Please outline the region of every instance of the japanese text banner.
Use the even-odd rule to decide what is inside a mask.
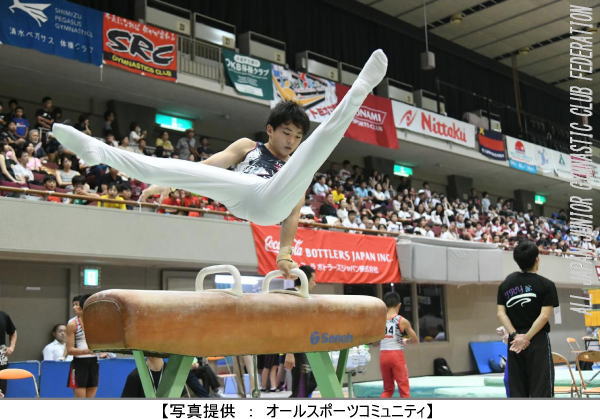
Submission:
[[[63,0],[48,1],[32,3],[16,1],[1,1],[0,6],[0,43],[37,50],[41,52],[100,66],[102,62],[102,12]]]
[[[396,251],[396,239],[388,237],[364,235],[299,228],[294,242],[293,255],[294,261],[300,265],[311,265],[317,272],[317,282],[359,284],[369,284],[399,282],[401,278]],[[261,226],[252,224],[253,237],[258,261],[258,270],[261,275],[277,269],[276,258],[279,251],[279,242],[280,226]]]
[[[104,16],[103,39],[103,55],[104,63],[144,76],[175,82],[177,77],[177,34],[165,30],[110,14],[105,12]]]

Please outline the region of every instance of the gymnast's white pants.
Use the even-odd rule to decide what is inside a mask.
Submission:
[[[277,174],[268,179],[189,161],[151,157],[118,149],[86,135],[72,127],[55,123],[52,133],[65,147],[75,153],[89,164],[104,163],[138,180],[148,183],[182,189],[205,196],[222,203],[236,216],[261,225],[277,224],[286,218],[304,195],[311,183],[314,175],[326,160],[340,141],[366,97],[385,75],[388,60],[379,49],[373,54],[348,92],[327,120],[320,125],[298,148]]]

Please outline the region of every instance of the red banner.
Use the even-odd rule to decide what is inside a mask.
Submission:
[[[352,123],[346,132],[345,136],[352,139],[371,144],[394,149],[398,148],[398,141],[391,102],[390,99],[370,94],[364,102],[354,118]],[[336,93],[339,103],[349,90],[348,86],[336,83]]]
[[[103,27],[103,60],[104,64],[112,65],[127,71],[154,78],[175,82],[177,77],[177,34],[165,30],[110,14],[105,13]]]
[[[364,235],[299,228],[294,242],[293,259],[300,265],[311,265],[317,272],[317,282],[356,284],[369,284],[399,282],[401,278],[396,251],[396,239],[388,237]],[[273,270],[277,270],[276,257],[279,251],[279,242],[280,226],[262,226],[251,224],[257,256],[259,273],[264,275]]]

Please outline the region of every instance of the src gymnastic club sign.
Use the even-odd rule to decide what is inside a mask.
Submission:
[[[175,82],[177,75],[177,50],[176,46],[177,38],[176,34],[165,30],[106,13],[105,12],[103,28],[103,63],[145,76]]]

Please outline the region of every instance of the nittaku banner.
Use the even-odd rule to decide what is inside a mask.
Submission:
[[[356,284],[368,284],[397,282],[401,280],[396,250],[396,239],[387,237],[343,233],[300,228],[296,235],[293,250],[293,260],[300,265],[310,265],[317,271],[317,282]],[[258,261],[259,273],[264,274],[277,269],[276,258],[279,251],[279,242],[280,226],[261,226],[252,224],[253,237]]]
[[[503,134],[500,132],[480,128],[477,137],[479,145],[479,150],[482,154],[491,159],[506,161],[506,149]]]
[[[266,100],[273,100],[273,88],[271,67],[271,63],[255,58],[239,54],[225,48],[222,51],[224,63],[225,71],[231,84],[239,94]]]
[[[104,17],[103,42],[103,58],[105,64],[117,67],[127,71],[158,79],[175,82],[177,75],[177,34],[165,30],[106,13]]]
[[[290,70],[278,65],[272,65],[272,73],[274,97],[271,106],[273,107],[282,100],[291,100],[296,102],[303,106],[311,121],[319,123],[323,122],[339,102],[336,93],[336,86],[334,82],[316,76]]]
[[[102,12],[62,0],[56,0],[40,2],[28,2],[16,0],[5,0],[0,3],[0,42],[19,47],[37,50],[41,52],[96,65],[102,65]]]
[[[396,101],[392,101],[395,124],[397,128],[405,129],[452,142],[470,148],[475,148],[475,126],[461,121],[431,112]]]

